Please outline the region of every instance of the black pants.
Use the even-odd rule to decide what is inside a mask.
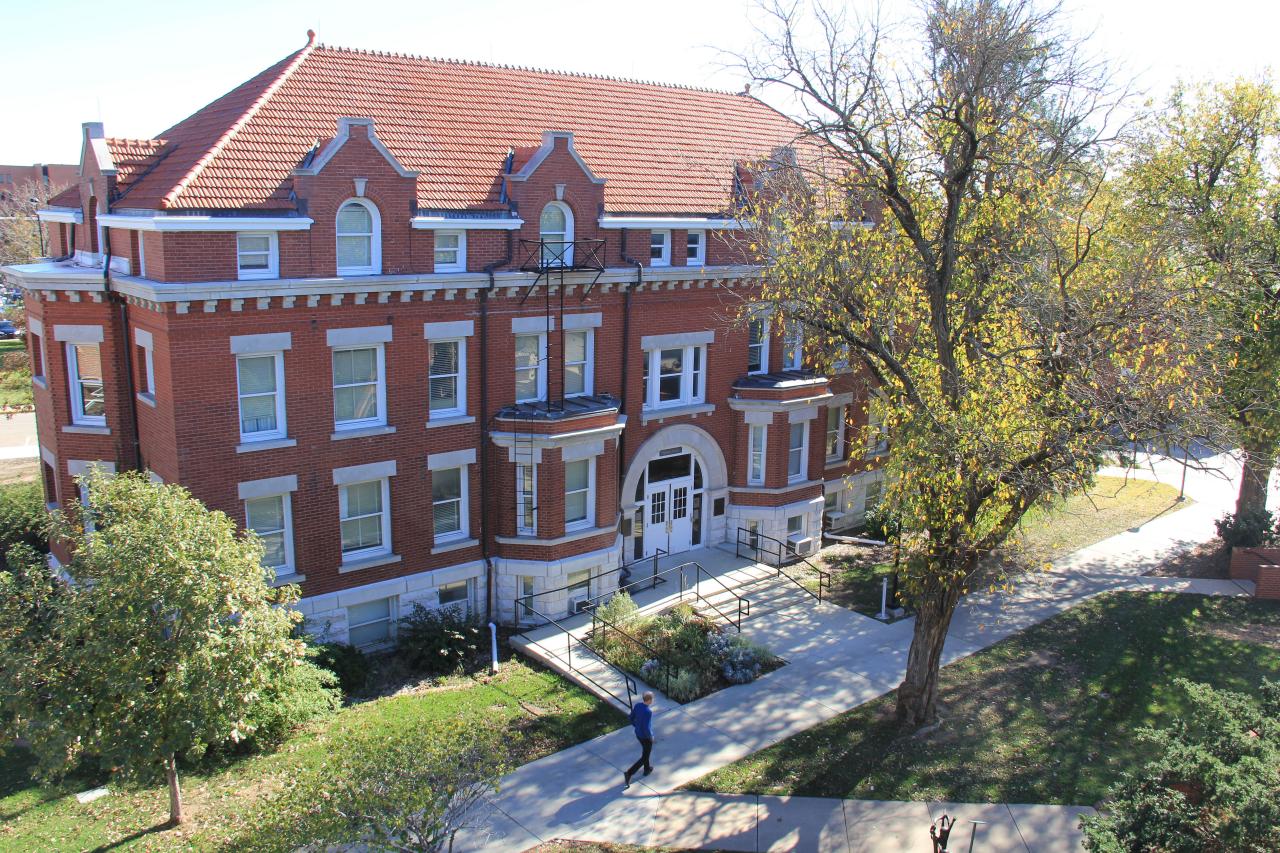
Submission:
[[[653,739],[638,738],[642,751],[641,757],[626,771],[626,778],[630,778],[643,767],[646,772],[651,772],[650,757],[653,744]]]

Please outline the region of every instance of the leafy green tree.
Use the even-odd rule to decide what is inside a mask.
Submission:
[[[1238,517],[1266,509],[1267,484],[1280,447],[1280,121],[1280,98],[1269,81],[1239,79],[1222,84],[1176,88],[1167,106],[1147,119],[1129,157],[1125,182],[1126,208],[1137,229],[1159,234],[1171,250],[1169,273],[1184,277],[1190,285],[1210,286],[1213,297],[1206,305],[1228,336],[1221,349],[1226,363],[1216,404],[1231,424],[1244,454],[1243,474],[1236,507]]]
[[[1105,67],[1088,63],[1081,45],[1065,34],[1055,11],[1026,0],[934,0],[923,5],[916,37],[892,40],[882,28],[821,10],[812,21],[789,6],[773,7],[775,23],[757,54],[743,59],[755,81],[791,91],[807,130],[790,148],[753,167],[744,195],[755,247],[769,254],[763,297],[805,331],[806,355],[821,368],[847,357],[877,394],[890,441],[885,498],[907,529],[904,591],[918,612],[896,713],[905,726],[923,726],[935,718],[939,666],[951,618],[981,559],[1004,541],[1030,508],[1087,486],[1115,437],[1153,437],[1195,421],[1210,384],[1198,358],[1218,337],[1196,305],[1195,292],[1156,274],[1164,248],[1112,233],[1115,202],[1103,178],[1110,147],[1102,129],[1112,92]]]
[[[1141,731],[1139,736],[1150,746],[1153,759],[1140,772],[1130,775],[1112,791],[1103,814],[1083,820],[1087,849],[1099,853],[1144,853],[1149,850],[1176,853],[1265,853],[1276,850],[1280,825],[1280,682],[1263,681],[1261,703],[1248,696],[1181,679],[1177,680],[1188,701],[1188,711],[1166,729]]]
[[[0,685],[3,691],[5,735],[23,737],[35,752],[42,775],[58,775],[89,757],[127,777],[148,778],[162,771],[169,781],[171,823],[183,821],[178,759],[199,757],[210,746],[252,734],[251,712],[258,700],[279,685],[303,659],[304,644],[289,634],[299,615],[290,605],[297,599],[296,587],[271,589],[261,566],[262,544],[251,534],[237,535],[236,523],[221,512],[210,511],[180,486],[152,484],[143,474],[133,472],[110,477],[95,469],[80,480],[90,494],[84,517],[56,517],[53,535],[71,546],[74,555],[64,567],[69,583],[50,578],[29,549],[15,549],[16,570],[0,575]]]

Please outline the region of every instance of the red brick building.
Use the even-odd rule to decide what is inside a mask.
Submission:
[[[19,193],[23,192],[23,187],[33,184],[40,184],[47,188],[55,189],[75,183],[77,179],[77,167],[73,165],[59,164],[10,165],[0,164],[0,199],[16,198]]]
[[[87,123],[78,183],[40,214],[52,226],[51,259],[3,271],[26,294],[43,471],[50,503],[76,502],[75,475],[92,465],[150,471],[259,532],[279,582],[299,582],[310,627],[331,638],[369,646],[389,639],[398,611],[459,601],[492,618],[512,620],[517,596],[572,586],[539,604],[561,613],[617,582],[617,566],[649,555],[731,543],[743,527],[812,548],[824,523],[853,523],[880,494],[863,440],[862,382],[850,371],[827,377],[805,370],[802,346],[749,310],[760,271],[743,250],[734,210],[744,164],[794,143],[799,127],[748,95],[338,49],[310,44],[152,140],[114,139]]]

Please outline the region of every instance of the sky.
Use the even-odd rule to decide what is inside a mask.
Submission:
[[[570,0],[345,0],[238,0],[143,2],[131,0],[0,0],[0,32],[5,33],[0,164],[78,163],[81,122],[103,121],[108,136],[150,138],[306,43],[306,30],[315,29],[322,44],[592,73],[741,91],[745,81],[724,53],[747,50],[756,39],[754,24],[762,20],[753,0],[647,0],[643,3]],[[1265,71],[1277,58],[1273,34],[1280,30],[1280,4],[1266,0],[1197,0],[1062,0],[1075,30],[1091,35],[1091,50],[1113,60],[1149,95],[1158,99],[1178,79],[1216,79]],[[882,0],[884,18],[901,15],[911,8],[910,0]],[[847,0],[865,11],[873,0]]]

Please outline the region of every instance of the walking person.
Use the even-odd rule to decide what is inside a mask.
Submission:
[[[642,750],[640,758],[624,773],[624,790],[630,787],[631,780],[635,773],[643,768],[643,775],[648,776],[652,771],[650,759],[653,744],[652,723],[652,706],[654,699],[653,692],[647,691],[642,696],[642,702],[634,705],[630,712],[630,720]]]

